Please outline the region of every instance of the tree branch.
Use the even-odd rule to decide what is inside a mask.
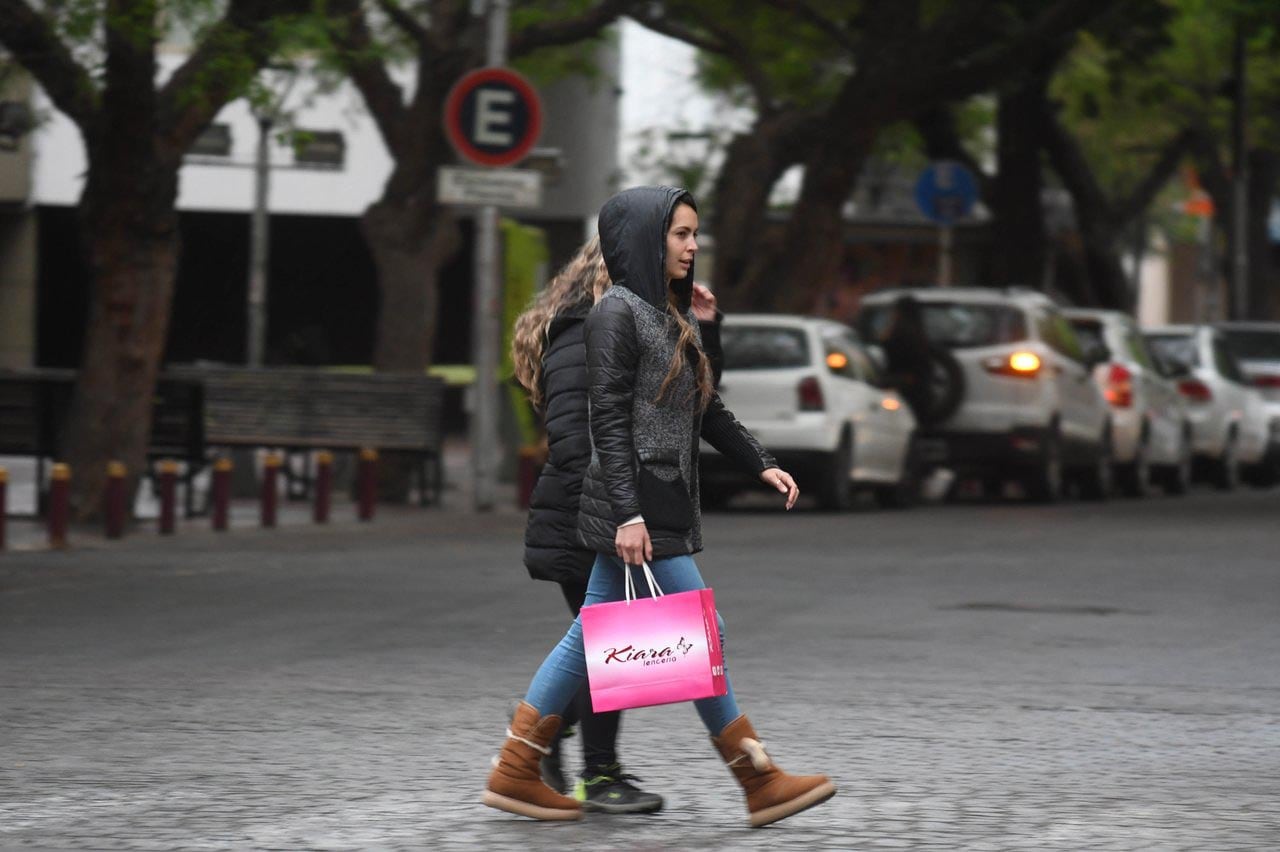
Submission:
[[[392,78],[380,56],[359,0],[339,0],[330,6],[334,13],[329,20],[329,34],[337,46],[341,65],[360,92],[377,126],[385,144],[395,159],[399,159],[402,150],[401,139],[406,118],[403,90]]]
[[[1136,217],[1148,207],[1157,194],[1175,173],[1180,163],[1192,147],[1193,131],[1189,129],[1184,129],[1166,143],[1156,161],[1146,175],[1126,197],[1117,201],[1115,205],[1117,221],[1127,222]]]
[[[420,45],[427,43],[430,39],[430,35],[427,29],[395,0],[376,0],[378,5],[393,23],[414,41]]]
[[[271,24],[273,18],[307,11],[311,4],[305,0],[231,0],[222,18],[214,25],[187,59],[171,76],[159,92],[160,149],[180,158],[226,103],[235,97],[246,83],[246,58],[255,72],[266,64],[279,47],[279,35]]]
[[[642,26],[702,50],[722,56],[727,59],[735,66],[755,98],[760,113],[776,112],[771,81],[751,50],[731,33],[708,16],[690,12],[690,16],[695,17],[703,31],[696,30],[660,14],[653,14],[651,10],[636,9],[629,16]]]
[[[614,22],[634,4],[636,0],[602,0],[598,4],[576,17],[538,23],[511,34],[508,44],[508,53],[514,59],[540,48],[569,44],[594,36],[603,28]]]
[[[981,34],[971,30],[962,33],[962,23],[952,16],[930,28],[921,49],[915,53],[920,56],[942,56],[945,62],[932,73],[918,76],[919,90],[906,92],[909,97],[926,96],[935,103],[965,96],[994,84],[1003,75],[1026,66],[1043,64],[1047,54],[1065,50],[1078,29],[1113,6],[1114,0],[1057,0],[1032,22],[1001,38],[977,39],[983,43],[994,41],[996,46],[981,48],[975,52],[956,51],[954,46],[957,41],[967,42]]]
[[[37,81],[58,109],[72,119],[82,130],[93,121],[98,106],[98,93],[87,71],[75,61],[69,51],[43,17],[31,9],[24,0],[0,0],[0,42]]]
[[[842,25],[816,9],[807,0],[765,0],[766,4],[779,10],[793,15],[811,25],[822,34],[831,38],[847,50],[856,51],[856,44]]]

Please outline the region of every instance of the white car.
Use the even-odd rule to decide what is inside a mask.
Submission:
[[[858,326],[862,339],[873,344],[890,324],[894,301],[907,295],[920,302],[926,334],[935,352],[936,374],[952,387],[936,387],[932,412],[917,414],[922,420],[917,441],[924,462],[949,469],[959,477],[979,477],[989,492],[999,493],[1006,478],[1017,478],[1030,499],[1046,502],[1058,499],[1068,478],[1076,480],[1082,496],[1104,500],[1112,490],[1110,411],[1091,375],[1101,353],[1087,353],[1056,304],[1042,293],[1018,288],[1002,289],[936,287],[883,290],[864,298]]]
[[[1233,489],[1240,481],[1241,465],[1255,465],[1263,462],[1268,446],[1269,428],[1266,406],[1257,390],[1249,384],[1224,334],[1211,326],[1176,325],[1145,329],[1144,334],[1156,355],[1179,374],[1178,387],[1186,401],[1188,418],[1192,426],[1193,448],[1201,467],[1215,486],[1223,490]]]
[[[831,320],[801,316],[736,314],[725,317],[721,329],[724,363],[719,392],[725,404],[796,479],[802,491],[816,495],[822,507],[838,511],[850,508],[856,488],[871,488],[883,506],[910,505],[918,488],[911,443],[915,421],[907,405],[894,392],[877,388],[877,369],[848,326]],[[701,486],[704,505],[718,505],[749,483],[705,442],[702,446]]]
[[[1191,428],[1186,412],[1186,406],[1174,380],[1166,374],[1129,314],[1114,310],[1066,309],[1064,313],[1084,344],[1105,348],[1110,357],[1095,368],[1094,377],[1111,409],[1112,456],[1120,486],[1129,496],[1146,496],[1157,476],[1168,493],[1183,494],[1190,486],[1193,454]]]
[[[1227,322],[1218,324],[1217,328],[1225,335],[1245,375],[1257,389],[1265,404],[1269,423],[1268,451],[1263,461],[1252,473],[1253,482],[1259,485],[1271,485],[1280,480],[1280,322]]]

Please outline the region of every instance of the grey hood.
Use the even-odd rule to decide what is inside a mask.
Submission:
[[[644,186],[626,190],[610,198],[600,210],[598,225],[602,252],[613,286],[626,287],[660,311],[665,311],[667,299],[664,270],[666,249],[665,236],[678,203],[687,203],[696,210],[693,196],[685,189],[667,186]],[[672,281],[672,288],[677,294],[681,311],[688,310],[691,299],[694,270],[692,263],[685,278]]]

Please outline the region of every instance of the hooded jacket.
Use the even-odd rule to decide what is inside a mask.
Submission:
[[[587,377],[584,326],[591,305],[585,301],[562,310],[550,322],[542,362],[543,415],[548,443],[548,456],[532,492],[525,534],[524,564],[532,578],[586,586],[596,554],[583,546],[578,535],[579,506],[583,480],[591,455],[588,420]],[[722,359],[718,319],[699,323],[705,349],[712,366],[713,377],[718,384]]]
[[[592,455],[583,484],[578,529],[584,545],[600,553],[614,554],[617,524],[643,514],[656,558],[695,553],[702,549],[697,458],[700,437],[755,475],[777,464],[713,394],[706,411],[700,411],[693,368],[688,362],[660,401],[657,396],[675,352],[679,329],[667,310],[665,267],[666,233],[677,204],[694,202],[686,190],[670,187],[641,187],[622,192],[606,202],[599,215],[600,245],[613,285],[587,317],[585,332]],[[696,330],[697,322],[689,309],[694,273],[692,266],[684,279],[671,282],[680,307]]]

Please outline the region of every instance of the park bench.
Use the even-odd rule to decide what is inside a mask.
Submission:
[[[421,505],[438,504],[443,490],[442,423],[444,380],[432,376],[343,372],[310,368],[273,368],[261,369],[221,366],[171,366],[165,374],[199,382],[204,389],[204,438],[210,447],[279,449],[303,459],[301,472],[292,463],[283,466],[290,496],[305,496],[311,485],[311,450],[356,451],[366,448],[406,455],[411,459]]]
[[[63,427],[70,409],[76,371],[56,368],[28,368],[15,370],[0,370],[0,455],[29,456],[36,458],[38,487],[43,488],[45,463],[63,456]],[[151,436],[147,454],[148,468],[146,474],[154,483],[155,463],[162,459],[177,459],[185,462],[186,508],[188,515],[194,512],[191,481],[205,465],[206,449],[204,434],[203,388],[199,382],[173,377],[162,377],[157,384],[153,401]]]

